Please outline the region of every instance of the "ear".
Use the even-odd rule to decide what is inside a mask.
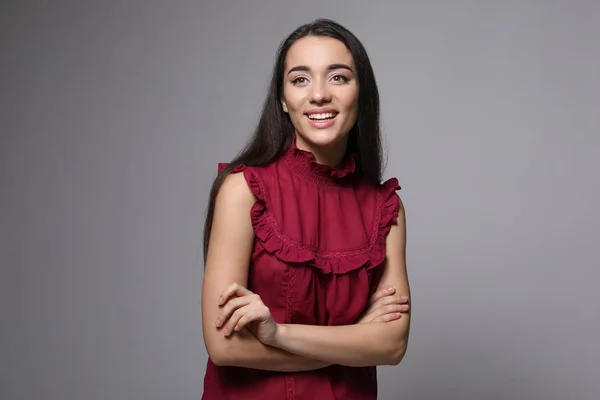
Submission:
[[[286,113],[288,113],[288,110],[286,102],[282,99],[281,102],[283,110]]]

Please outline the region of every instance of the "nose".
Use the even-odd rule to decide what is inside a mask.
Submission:
[[[328,89],[326,82],[322,79],[316,79],[311,86],[310,98],[311,102],[317,104],[321,104],[327,102],[331,100],[331,95]]]

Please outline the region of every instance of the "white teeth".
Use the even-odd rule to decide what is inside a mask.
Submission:
[[[316,120],[330,119],[335,117],[337,115],[334,113],[320,113],[318,114],[310,114],[307,116],[311,119]]]

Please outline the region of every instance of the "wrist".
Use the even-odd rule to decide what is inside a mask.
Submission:
[[[288,328],[285,324],[276,324],[276,327],[275,332],[271,346],[281,348],[282,343],[284,343]]]

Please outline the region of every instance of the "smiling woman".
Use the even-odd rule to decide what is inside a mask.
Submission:
[[[338,40],[330,37],[308,36],[299,40],[291,46],[286,58],[285,67],[288,71],[283,85],[282,108],[288,114],[295,128],[298,148],[314,153],[318,163],[338,166],[345,155],[345,144],[348,133],[356,122],[358,110],[359,87],[354,71],[355,67],[352,55],[346,46]]]
[[[205,263],[202,312],[204,339],[209,356],[204,384],[203,399],[375,399],[377,395],[376,365],[398,365],[406,351],[410,327],[409,288],[405,262],[405,211],[396,192],[400,188],[395,177],[382,183],[378,90],[367,54],[357,37],[333,21],[321,19],[297,28],[280,46],[269,90],[257,128],[248,146],[229,165],[222,164],[210,194],[204,241]]]

